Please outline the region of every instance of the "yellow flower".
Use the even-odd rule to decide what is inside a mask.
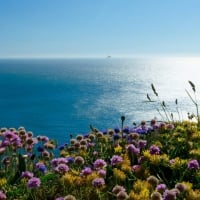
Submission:
[[[130,192],[129,197],[130,200],[149,200],[150,198],[149,199],[150,193],[150,192],[147,188],[143,188],[141,192],[140,193],[136,193],[133,191]]]
[[[75,181],[73,185],[76,186],[78,185],[79,186],[83,185],[84,183],[82,178],[80,177],[76,177]]]
[[[131,165],[131,163],[128,155],[126,153],[123,157],[123,161],[122,164],[129,165]]]
[[[127,154],[126,153],[123,157],[123,162],[121,164],[121,170],[125,172],[130,173],[131,171],[131,163]]]
[[[149,159],[151,163],[151,164],[156,165],[163,164],[161,165],[166,164],[166,166],[169,162],[169,156],[166,154],[161,155],[153,154],[155,155],[151,155],[149,158]]]
[[[173,169],[179,169],[184,166],[187,165],[187,160],[182,159],[178,157],[177,157],[171,161],[171,163],[170,167]]]
[[[114,177],[119,180],[122,181],[124,181],[126,178],[126,174],[122,171],[116,168],[114,168],[113,171]]]
[[[182,138],[178,137],[177,140],[179,143],[185,142],[185,138]]]
[[[114,148],[114,152],[117,153],[121,153],[122,152],[122,148],[119,144],[118,146]]]
[[[73,174],[78,176],[80,173],[78,170],[72,169],[71,170],[71,171]]]
[[[82,149],[79,151],[79,155],[83,157],[86,157],[88,153],[87,152],[87,151]]]
[[[124,164],[122,164],[121,167],[122,171],[129,173],[131,172],[131,166]]]
[[[153,155],[151,155],[150,160],[151,164],[155,165],[159,165],[160,161],[160,156],[155,154]]]
[[[200,157],[200,149],[194,149],[190,151],[189,154],[195,156]]]
[[[73,174],[66,173],[66,174],[62,176],[61,181],[63,181],[64,184],[72,186],[74,183],[76,179],[76,176],[72,175]]]
[[[65,157],[69,156],[69,153],[67,151],[63,150],[61,152],[60,150],[60,155],[61,157]]]
[[[148,151],[150,150],[146,150],[144,151],[143,152],[143,156],[147,159],[149,160],[151,156],[150,152]]]
[[[92,180],[95,180],[93,179],[98,178],[98,174],[95,172],[93,172],[93,173],[85,177],[86,183],[87,183],[91,184],[92,182]]]
[[[199,140],[200,138],[200,132],[196,132],[192,135],[192,139],[195,140]]]
[[[145,169],[143,175],[144,178],[146,178],[150,176],[150,173],[148,169]]]
[[[168,164],[169,162],[169,156],[166,154],[162,154],[161,156],[160,154],[161,163],[164,164]]]
[[[192,185],[193,187],[192,183],[188,182],[180,182],[186,186],[186,191],[188,191],[192,190]]]
[[[193,190],[189,191],[187,199],[194,200],[199,200],[200,198],[200,191],[198,190]]]
[[[0,188],[4,186],[4,184],[5,186],[7,182],[6,178],[0,178]]]
[[[151,185],[146,181],[144,181],[140,179],[139,179],[134,183],[133,188],[134,192],[138,194],[140,194],[143,189],[145,188],[149,190],[151,187]]]

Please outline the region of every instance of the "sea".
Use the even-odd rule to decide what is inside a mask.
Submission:
[[[189,97],[196,98],[199,102],[200,70],[200,58],[194,57],[171,57],[115,58],[110,57],[106,58],[78,58],[56,59],[0,59],[0,127],[17,128],[23,126],[27,131],[31,131],[36,135],[45,135],[56,140],[60,143],[67,142],[70,135],[87,134],[90,130],[90,124],[102,132],[110,128],[121,128],[121,115],[125,116],[125,126],[131,127],[134,124],[140,124],[141,120],[149,121],[154,118],[158,120],[166,120],[161,105],[164,101],[165,107],[168,113],[173,113],[174,120],[181,120],[187,118],[187,113],[191,113],[196,112],[194,104]],[[191,86],[188,81],[192,81],[195,85],[195,95]],[[157,97],[152,89],[152,83],[158,95]],[[149,97],[151,101],[147,98],[147,93]]]

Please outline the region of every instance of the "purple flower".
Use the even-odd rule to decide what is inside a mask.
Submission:
[[[5,192],[4,194],[2,190],[0,190],[0,200],[6,200],[7,198],[5,194]]]
[[[4,153],[6,150],[6,148],[4,147],[0,147],[0,155]]]
[[[105,180],[102,178],[96,178],[92,181],[92,185],[95,187],[103,187],[101,186],[105,185]]]
[[[166,190],[163,195],[163,200],[175,200],[176,198],[177,193],[173,190]]]
[[[106,171],[102,169],[100,169],[99,171],[98,169],[98,174],[103,177],[107,176],[106,175]]]
[[[157,191],[161,193],[163,193],[166,189],[166,185],[164,184],[158,184],[156,188]]]
[[[38,167],[38,170],[42,172],[42,173],[46,173],[47,169],[45,165],[42,165]]]
[[[116,133],[114,134],[113,135],[113,139],[116,140],[120,139],[120,135]]]
[[[54,200],[65,200],[65,198],[63,197],[59,197]]]
[[[37,163],[36,164],[36,168],[40,171],[44,173],[48,170],[47,169],[44,163],[43,162],[39,162]]]
[[[169,162],[170,164],[174,164],[175,163],[175,159],[171,159]]]
[[[35,177],[34,177],[30,179],[29,178],[28,184],[28,188],[32,189],[35,188],[39,187],[41,183],[40,179]]]
[[[165,129],[166,125],[165,123],[161,122],[159,125],[160,130],[161,129]]]
[[[138,126],[140,127],[133,128],[131,131],[131,132],[141,134],[146,134],[148,130],[149,129],[145,126]]]
[[[115,133],[119,133],[120,131],[120,129],[118,128],[116,128],[114,129]]]
[[[44,147],[42,146],[38,146],[37,149],[38,152],[43,152],[44,151]]]
[[[26,171],[21,173],[23,174],[21,176],[24,178],[29,178],[27,179],[33,178],[34,174],[32,172]]]
[[[70,157],[67,158],[68,163],[73,163],[74,162],[74,158]]]
[[[16,137],[16,136],[13,132],[9,131],[6,131],[4,134],[5,139],[11,140],[12,139]]]
[[[131,144],[130,143],[127,147],[127,150],[132,153],[137,154],[141,153],[140,152],[140,149],[135,147],[135,145]]]
[[[133,171],[136,172],[140,170],[141,168],[141,166],[139,165],[133,165],[132,168]]]
[[[188,168],[191,169],[199,169],[199,164],[197,160],[192,160],[188,162]]]
[[[46,136],[41,136],[41,141],[44,142],[48,142],[49,140],[50,139]]]
[[[123,160],[123,158],[122,157],[117,155],[113,155],[111,159],[111,163],[112,167],[114,165],[116,165],[122,162]]]
[[[63,157],[59,158],[58,159],[58,164],[67,164],[68,162],[69,161],[65,158],[61,158]]]
[[[58,165],[58,160],[59,159],[55,158],[51,160],[51,164],[54,168],[55,167]]]
[[[81,175],[86,176],[84,175],[88,175],[92,173],[92,171],[90,167],[86,167],[81,171]]]
[[[54,168],[55,171],[61,174],[62,174],[69,171],[69,167],[65,164],[59,164],[58,166]]]
[[[107,163],[102,159],[98,159],[94,162],[93,166],[94,164],[94,169],[99,169],[103,168],[107,166]]]
[[[58,148],[60,151],[64,149],[65,147],[65,145],[60,145]]]
[[[125,127],[123,130],[124,133],[129,134],[130,131],[128,127]]]
[[[98,151],[94,151],[93,154],[95,156],[99,155],[98,154]]]
[[[174,125],[172,124],[168,124],[167,127],[168,130],[173,130],[174,129]]]
[[[87,142],[87,147],[90,148],[94,147],[95,145],[95,143],[89,142],[88,144]]]
[[[113,193],[116,194],[117,194],[122,191],[125,192],[126,191],[124,187],[119,185],[116,185],[112,190]]]
[[[4,140],[1,145],[1,147],[6,147],[10,145],[10,141],[6,140]]]
[[[185,185],[182,183],[177,183],[175,186],[175,188],[179,190],[181,192],[187,191],[185,190],[187,189],[186,185]]]
[[[155,154],[159,154],[160,152],[160,151],[159,147],[158,147],[154,145],[152,145],[149,150],[150,152],[150,154],[154,155]]]
[[[126,200],[128,198],[128,194],[126,192],[122,191],[121,191],[115,196],[117,196],[117,200]]]
[[[139,140],[138,143],[138,148],[140,148],[140,149],[145,147],[147,143],[147,141],[145,140]]]

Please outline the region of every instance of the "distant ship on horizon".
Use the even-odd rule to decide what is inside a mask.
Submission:
[[[111,56],[107,56],[107,58],[111,58]]]

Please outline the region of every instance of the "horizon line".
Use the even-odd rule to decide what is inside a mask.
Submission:
[[[193,55],[185,54],[187,55],[176,54],[172,55],[168,54],[150,54],[126,55],[115,55],[110,54],[106,55],[73,55],[69,56],[59,55],[61,56],[55,55],[44,55],[40,56],[36,55],[23,56],[17,55],[19,56],[0,56],[0,59],[92,59],[99,58],[105,59],[126,58],[136,58],[134,59],[139,58],[200,58],[200,55]]]

